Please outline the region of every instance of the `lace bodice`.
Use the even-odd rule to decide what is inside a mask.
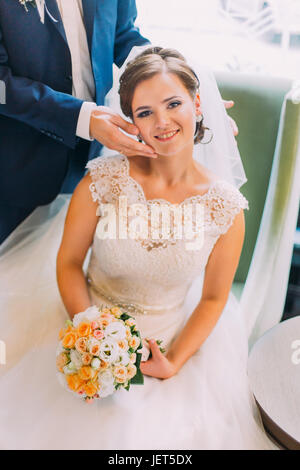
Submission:
[[[140,184],[129,175],[129,160],[123,154],[113,156],[96,158],[87,164],[92,180],[90,187],[93,200],[98,202],[97,213],[100,217],[94,237],[91,257],[88,269],[88,278],[91,285],[98,293],[115,303],[131,304],[132,311],[136,313],[158,312],[177,307],[182,303],[193,280],[203,273],[210,254],[218,238],[228,230],[237,214],[243,209],[248,208],[248,202],[236,188],[223,180],[214,181],[205,194],[187,198],[179,204],[173,204],[163,199],[147,200]]]

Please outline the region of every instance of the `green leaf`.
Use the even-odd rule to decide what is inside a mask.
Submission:
[[[66,327],[71,326],[73,327],[73,323],[69,318],[65,323],[65,325]]]
[[[144,384],[144,377],[140,369],[138,369],[136,374],[130,381],[131,384],[142,385]]]
[[[130,315],[129,315],[126,313],[122,313],[121,317],[120,315],[120,320],[121,318],[124,322],[125,321],[130,318],[131,318]]]
[[[137,352],[136,355],[136,360],[135,364],[138,369],[140,368],[141,358],[142,358],[142,354]]]

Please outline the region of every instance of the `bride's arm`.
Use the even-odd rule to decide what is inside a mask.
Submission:
[[[157,344],[153,341],[149,343],[152,353],[152,358],[146,362],[141,364],[141,370],[143,374],[161,378],[168,378],[175,374],[183,365],[201,346],[210,334],[215,326],[224,308],[228,298],[236,270],[238,265],[244,239],[245,228],[244,215],[242,210],[235,218],[233,224],[225,234],[220,236],[211,253],[206,267],[201,299],[182,331],[172,344],[166,356],[161,353]]]
[[[89,187],[92,181],[88,173],[80,182],[74,191],[66,217],[63,236],[57,257],[57,280],[60,293],[65,306],[71,318],[77,313],[82,311],[91,306],[87,285],[82,266],[88,250],[92,243],[94,234],[99,217],[96,214],[96,204],[92,199]]]
[[[172,345],[168,352],[167,357],[173,364],[178,371],[186,361],[198,350],[214,328],[226,304],[238,265],[244,239],[245,228],[244,215],[242,210],[235,218],[233,224],[225,234],[220,236],[213,250],[210,255],[206,268],[201,300],[189,319],[184,328]]]

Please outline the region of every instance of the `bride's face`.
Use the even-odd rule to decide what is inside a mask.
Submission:
[[[139,83],[134,92],[132,103],[133,120],[135,124],[139,129],[144,142],[151,146],[155,150],[158,155],[166,156],[176,154],[189,147],[193,147],[196,122],[196,117],[200,112],[200,99],[198,93],[195,99],[192,98],[189,92],[179,78],[174,73],[163,73],[155,75],[151,78]]]

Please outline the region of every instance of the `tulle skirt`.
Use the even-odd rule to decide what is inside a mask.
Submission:
[[[174,449],[277,449],[276,445],[271,442],[264,431],[259,413],[249,387],[247,372],[248,349],[243,317],[236,299],[231,293],[227,304],[215,328],[200,349],[184,365],[176,375],[166,381],[146,376],[144,385],[133,385],[129,392],[121,390],[106,398],[89,404],[69,393],[60,386],[56,376],[55,354],[58,341],[58,332],[68,317],[61,301],[56,282],[55,268],[56,256],[62,235],[64,220],[68,205],[68,198],[60,196],[52,205],[37,210],[17,229],[1,247],[0,296],[0,339],[6,344],[6,365],[0,365],[1,382],[0,393],[0,445],[2,449],[124,449],[128,450],[149,449],[163,450]],[[196,282],[192,287],[183,308],[189,316],[200,293]],[[151,327],[141,332],[143,336],[151,336]]]

